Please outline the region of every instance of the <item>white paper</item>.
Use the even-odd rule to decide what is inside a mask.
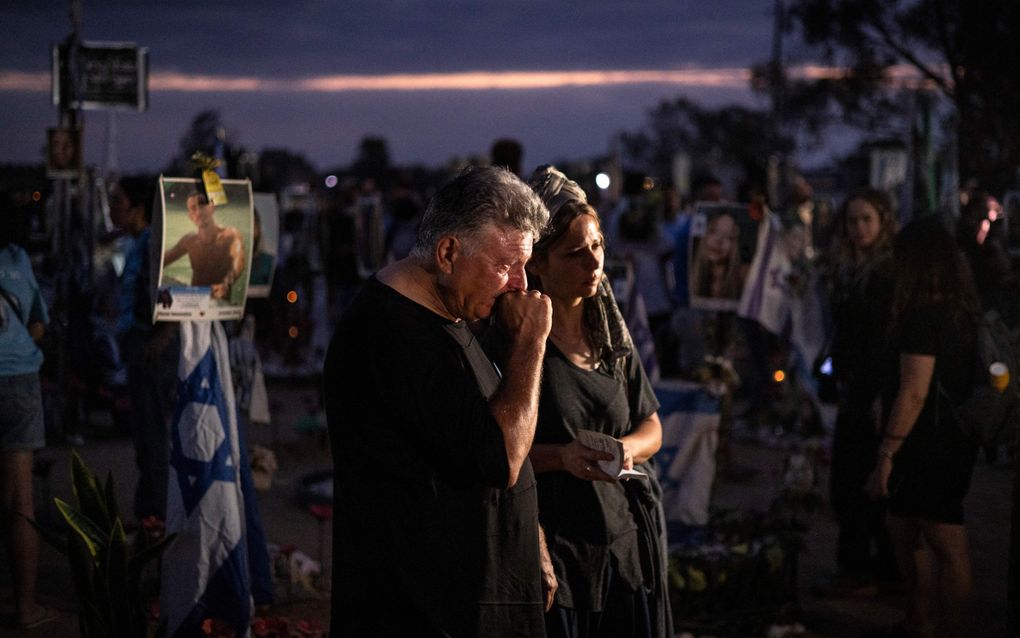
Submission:
[[[623,446],[622,442],[608,435],[598,432],[580,429],[577,433],[577,439],[586,447],[613,455],[613,459],[597,461],[599,468],[607,474],[617,479],[626,478],[647,478],[646,474],[636,470],[623,468]]]

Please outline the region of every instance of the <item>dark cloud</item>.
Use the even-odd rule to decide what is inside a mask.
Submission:
[[[93,40],[131,41],[149,47],[152,70],[200,74],[289,78],[328,74],[365,74],[516,70],[670,69],[685,66],[742,68],[767,57],[771,38],[771,3],[760,0],[586,0],[428,0],[248,0],[244,2],[217,0],[105,0],[85,4],[83,37]],[[657,100],[678,95],[678,87],[636,85],[630,86],[523,91],[375,92],[329,94],[152,92],[148,113],[118,115],[118,145],[122,166],[156,170],[166,163],[191,118],[203,108],[219,108],[239,141],[253,150],[281,146],[305,153],[320,167],[349,163],[361,137],[373,133],[388,138],[396,161],[438,163],[452,156],[486,152],[493,139],[508,134],[525,142],[527,164],[603,152],[615,130],[637,128]],[[0,71],[48,72],[50,45],[66,36],[69,26],[66,0],[2,0],[4,35],[0,40]],[[47,127],[56,123],[56,112],[44,93],[1,93],[6,115],[0,123],[0,161],[39,161]],[[87,161],[102,163],[107,114],[86,114]],[[747,89],[688,90],[687,96],[709,103],[751,100]]]
[[[771,29],[770,4],[757,0],[720,0],[710,3],[668,0],[642,2],[605,0],[584,2],[441,0],[415,2],[355,0],[345,2],[254,0],[243,2],[105,2],[99,5],[86,4],[83,33],[88,39],[133,41],[151,48],[152,66],[196,73],[302,75],[517,69],[668,68],[686,64],[714,66],[745,65],[768,54]],[[5,10],[5,21],[14,27],[0,45],[0,68],[44,69],[47,44],[63,37],[68,29],[66,3],[47,0]]]

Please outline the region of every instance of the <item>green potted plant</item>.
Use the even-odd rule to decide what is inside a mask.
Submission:
[[[71,452],[73,505],[58,498],[53,499],[67,529],[63,536],[40,529],[44,538],[68,556],[79,607],[80,638],[146,637],[149,631],[146,609],[145,590],[142,580],[145,566],[158,557],[175,536],[141,530],[133,543],[129,543],[117,506],[112,475],[101,485],[76,452]]]

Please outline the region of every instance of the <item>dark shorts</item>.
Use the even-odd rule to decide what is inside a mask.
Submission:
[[[45,430],[39,376],[36,372],[32,374],[0,376],[0,451],[7,452],[30,451],[45,447]]]

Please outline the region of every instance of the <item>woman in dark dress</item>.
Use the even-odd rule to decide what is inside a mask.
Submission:
[[[878,453],[877,464],[869,480],[869,490],[876,496],[888,497],[889,526],[907,595],[906,618],[892,635],[953,637],[965,635],[966,620],[972,585],[967,538],[963,523],[963,500],[967,493],[978,447],[976,441],[966,436],[955,422],[951,406],[961,401],[973,383],[988,382],[972,378],[976,329],[979,305],[967,265],[949,232],[937,219],[924,219],[907,226],[894,241],[896,281],[891,325],[893,345],[899,356],[898,389]]]
[[[665,582],[664,526],[654,469],[648,463],[661,446],[662,430],[657,414],[658,404],[603,273],[604,245],[598,215],[584,200],[583,191],[552,167],[540,169],[530,182],[550,209],[550,224],[527,265],[531,286],[542,290],[553,302],[553,324],[545,354],[537,431],[530,457],[538,477],[540,518],[558,581],[555,603],[546,618],[548,637],[672,637]],[[648,477],[621,481],[598,468],[604,454],[580,444],[578,430],[594,430],[622,442],[624,468],[642,470]]]

